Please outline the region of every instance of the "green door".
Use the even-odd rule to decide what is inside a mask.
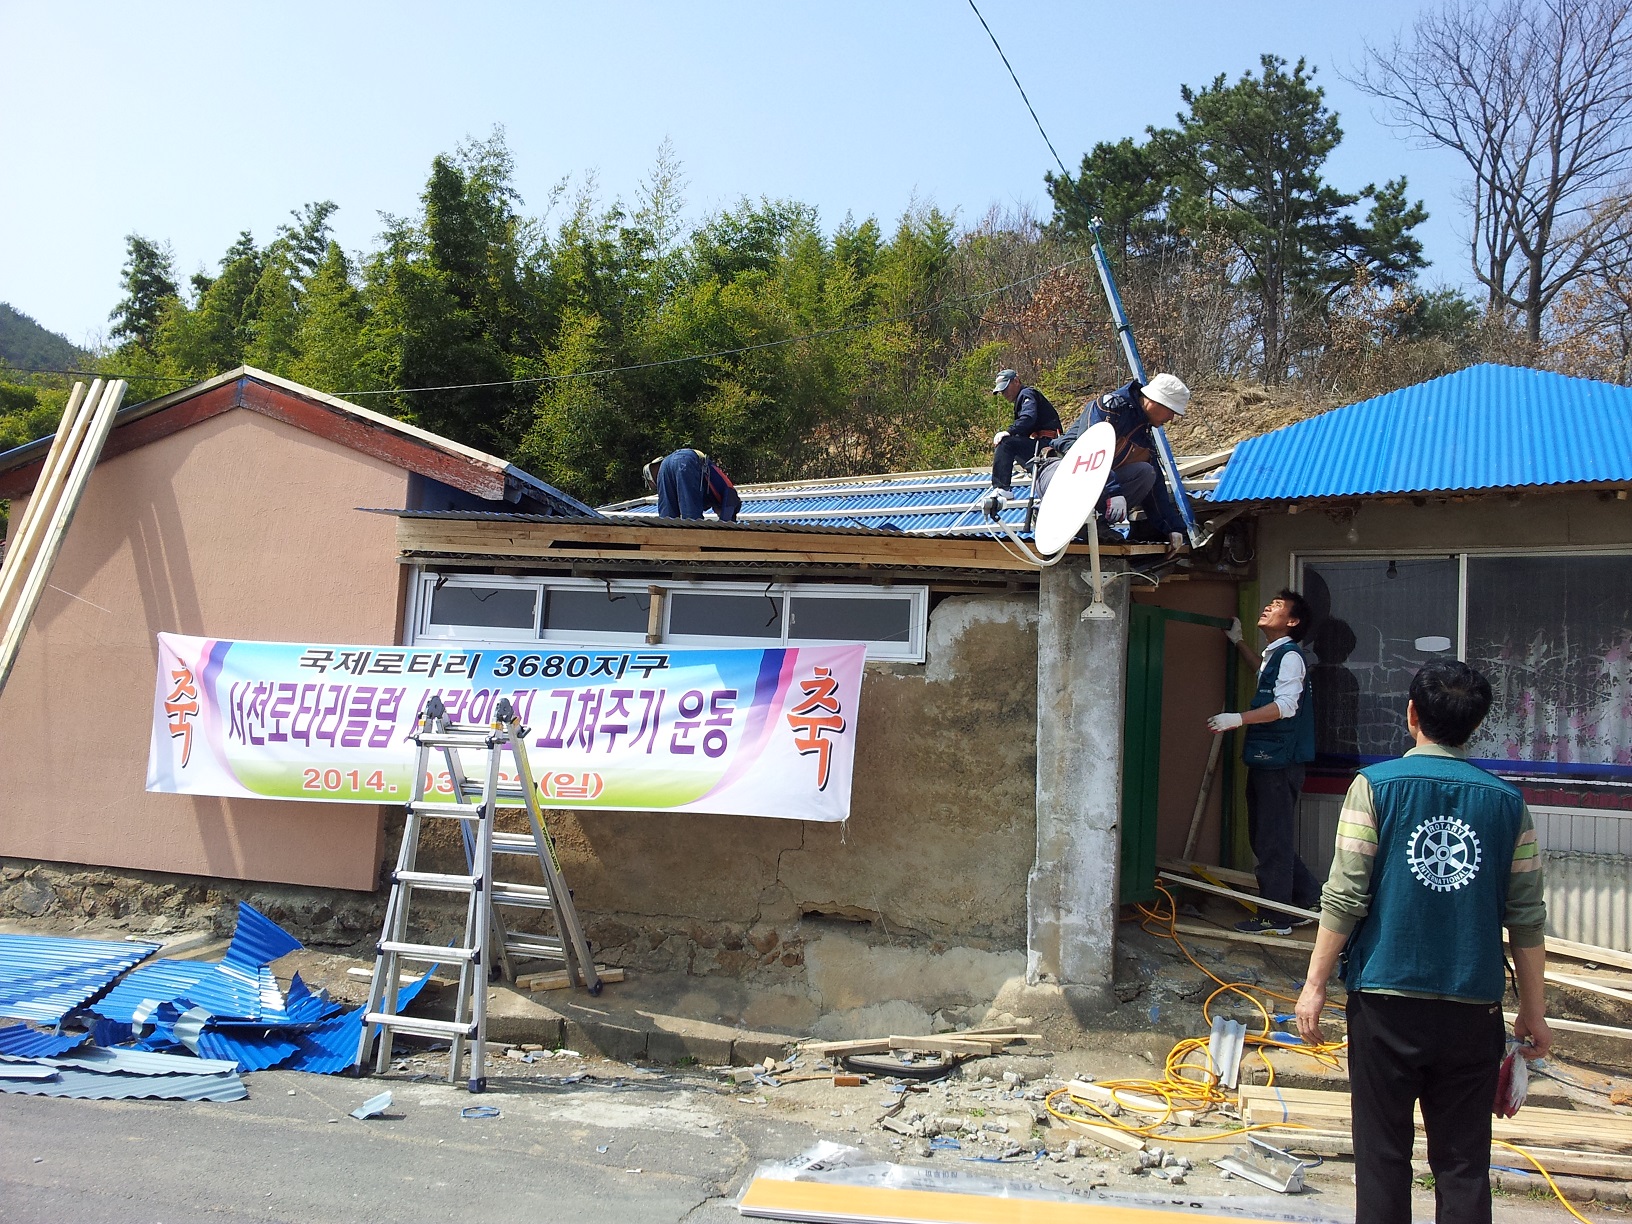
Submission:
[[[1125,700],[1119,901],[1123,904],[1155,900],[1156,853],[1161,756],[1163,665],[1166,623],[1176,620],[1227,630],[1228,619],[1134,603],[1129,605],[1129,629]],[[1227,648],[1225,693],[1234,693],[1235,651]],[[1196,711],[1198,720],[1213,711]]]

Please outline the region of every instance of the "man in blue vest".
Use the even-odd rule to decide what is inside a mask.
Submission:
[[[1464,760],[1464,747],[1492,703],[1489,681],[1459,660],[1437,659],[1422,667],[1410,685],[1406,724],[1416,744],[1404,757],[1361,770],[1348,791],[1339,818],[1333,863],[1322,897],[1321,923],[1296,1012],[1301,1037],[1320,1042],[1328,979],[1339,961],[1345,986],[1358,1220],[1373,1224],[1409,1224],[1414,1105],[1420,1101],[1434,1183],[1437,1221],[1486,1224],[1492,1219],[1489,1178],[1492,1109],[1505,1045],[1502,1003],[1506,988],[1501,931],[1506,927],[1519,1000],[1512,1033],[1529,1059],[1546,1055],[1552,1038],[1544,1016],[1545,908],[1539,847],[1527,807],[1518,789]]]
[[[1208,720],[1214,734],[1246,726],[1241,755],[1247,768],[1248,825],[1260,894],[1264,899],[1311,910],[1318,903],[1319,884],[1296,853],[1296,818],[1306,765],[1315,755],[1312,689],[1300,644],[1310,623],[1309,607],[1301,595],[1288,589],[1280,591],[1263,609],[1257,625],[1269,641],[1261,660],[1245,645],[1238,622],[1228,632],[1233,644],[1258,671],[1258,686],[1248,711],[1220,713]],[[1293,925],[1305,925],[1310,919],[1297,919],[1267,909],[1237,925],[1237,930],[1249,933],[1289,934]]]
[[[691,448],[683,448],[668,455],[652,459],[642,469],[643,484],[657,493],[659,518],[703,519],[707,508],[715,509],[720,521],[734,522],[742,504],[741,498],[722,467],[702,452]]]

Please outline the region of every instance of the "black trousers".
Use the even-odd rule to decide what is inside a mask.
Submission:
[[[1256,875],[1261,895],[1267,899],[1311,909],[1319,905],[1320,886],[1296,852],[1296,816],[1305,770],[1301,764],[1280,768],[1248,767],[1247,798],[1249,837],[1256,860]]]
[[[1500,1006],[1352,992],[1347,1003],[1349,1060],[1358,1224],[1410,1224],[1411,1157],[1414,1138],[1413,1105],[1420,1101],[1434,1181],[1437,1224],[1491,1224],[1492,1210],[1489,1182],[1492,1106],[1506,1036]]]
[[[1012,483],[1012,469],[1016,463],[1023,466],[1031,462],[1039,450],[1047,446],[1052,439],[1036,439],[1005,434],[995,447],[992,474],[992,486],[1001,490],[1010,490]]]

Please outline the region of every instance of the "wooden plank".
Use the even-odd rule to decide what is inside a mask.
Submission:
[[[1173,925],[1178,934],[1238,943],[1251,944],[1289,951],[1308,953],[1314,947],[1312,938],[1300,938],[1296,936],[1283,936],[1237,932],[1232,929],[1215,927],[1200,923],[1180,921]]]
[[[1317,921],[1319,917],[1318,911],[1310,910],[1288,904],[1272,901],[1234,889],[1217,885],[1168,871],[1158,871],[1158,878],[1171,883],[1231,899],[1258,907]]]
[[[1585,1153],[1561,1148],[1528,1146],[1523,1149],[1534,1156],[1549,1172],[1614,1180],[1632,1180],[1632,1159],[1610,1154]],[[1297,1152],[1311,1152],[1322,1157],[1353,1157],[1352,1136],[1346,1131],[1272,1128],[1256,1132],[1260,1139],[1282,1149]],[[1509,1149],[1492,1144],[1491,1165],[1533,1171],[1534,1167]],[[1417,1139],[1413,1154],[1416,1160],[1426,1160],[1426,1139]]]
[[[520,989],[536,992],[566,988],[583,984],[581,975],[575,982],[566,969],[523,975],[515,978],[515,985]],[[625,970],[620,967],[611,967],[595,965],[596,974],[602,983],[617,983],[625,980]]]
[[[1632,1002],[1632,991],[1619,989],[1602,982],[1548,970],[1543,972],[1546,980],[1555,984],[1586,991],[1627,1002]]]
[[[1227,884],[1233,885],[1245,891],[1257,892],[1256,877],[1250,873],[1182,859],[1158,858],[1157,864],[1159,868],[1181,874],[1186,874],[1198,867]]]
[[[1626,1040],[1632,1039],[1632,1029],[1590,1023],[1558,1018],[1548,1017],[1547,1024],[1554,1030]],[[1510,1026],[1516,1018],[1516,1014],[1504,1012],[1504,1017]]]
[[[1547,953],[1590,963],[1609,965],[1625,969],[1632,969],[1632,953],[1551,937],[1546,937],[1545,944]]]
[[[888,1048],[892,1051],[922,1051],[952,1054],[990,1055],[994,1048],[992,1043],[975,1040],[962,1041],[931,1037],[911,1037],[891,1036],[888,1040]],[[1007,1042],[998,1042],[999,1048]]]
[[[887,1053],[891,1050],[889,1037],[884,1038],[856,1039],[841,1041],[813,1043],[804,1047],[819,1057],[841,1056],[848,1054],[866,1054]]]
[[[1120,1151],[1135,1152],[1145,1150],[1145,1139],[1109,1126],[1091,1123],[1072,1118],[1062,1118],[1057,1115],[1051,1115],[1054,1122],[1076,1133],[1084,1135],[1103,1145]]]
[[[71,468],[54,504],[36,555],[25,558],[28,568],[15,604],[10,610],[4,637],[0,642],[0,692],[4,688],[15,664],[22,642],[95,466],[106,441],[127,385],[122,379],[104,385],[100,399],[93,410],[87,405],[81,412],[79,421],[90,418],[85,434],[72,454]]]

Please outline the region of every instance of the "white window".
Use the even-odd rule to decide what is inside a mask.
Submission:
[[[928,607],[927,587],[709,581],[652,583],[643,581],[421,573],[415,585],[411,643],[424,640],[497,641],[539,640],[590,645],[644,644],[652,625],[652,587],[660,590],[657,632],[662,643],[700,646],[762,646],[843,641],[866,642],[869,659],[923,662]]]

